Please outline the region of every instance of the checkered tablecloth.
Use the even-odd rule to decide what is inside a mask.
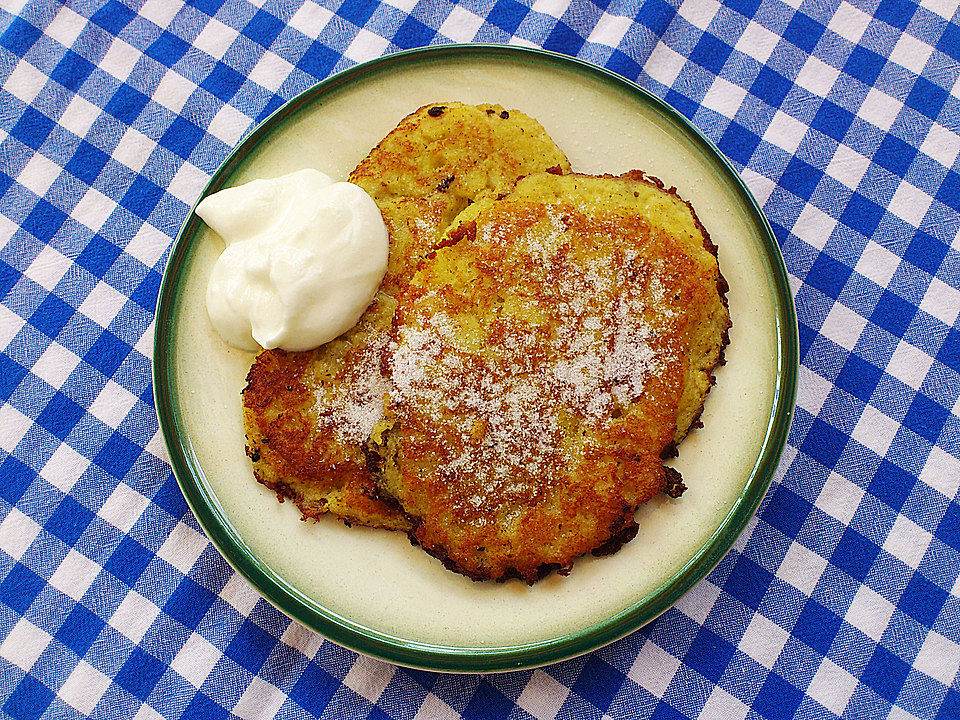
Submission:
[[[960,421],[960,64],[960,25],[950,0],[695,0],[491,2],[277,2],[270,0],[0,1],[0,601],[0,713],[13,718],[518,718],[960,718]],[[783,250],[799,314],[802,362],[797,413],[781,468],[755,520],[721,564],[663,617],[603,650],[544,669],[490,676],[442,675],[401,669],[345,651],[278,613],[229,567],[198,528],[172,476],[158,433],[150,376],[153,311],[169,246],[207,179],[247,131],[294,94],[352,64],[404,48],[451,41],[520,43],[578,56],[633,79],[687,115],[732,161],[763,206]]]

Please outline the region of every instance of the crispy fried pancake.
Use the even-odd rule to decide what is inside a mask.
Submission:
[[[243,400],[247,447],[257,479],[283,499],[288,497],[298,506],[304,518],[316,518],[330,511],[349,523],[401,530],[409,529],[408,521],[395,507],[376,498],[363,448],[372,428],[382,415],[385,381],[380,371],[381,355],[389,338],[388,329],[396,302],[380,292],[357,326],[317,351],[289,353],[277,349],[261,352],[248,374]]]
[[[262,352],[252,366],[243,400],[248,449],[257,479],[279,495],[294,500],[306,519],[330,511],[348,522],[392,529],[408,529],[410,524],[397,508],[376,498],[376,486],[364,457],[364,446],[374,422],[382,415],[384,382],[379,368],[394,307],[389,295],[405,285],[420,259],[438,243],[441,233],[468,203],[509,191],[521,176],[551,168],[567,171],[570,164],[537,122],[520,112],[493,105],[474,106],[452,103],[424,107],[404,119],[356,168],[349,179],[375,197],[390,234],[390,262],[380,295],[355,328],[320,348],[306,353]]]
[[[397,500],[413,523],[412,539],[450,568],[478,580],[518,576],[531,583],[552,570],[568,571],[579,554],[611,552],[636,535],[635,509],[662,490],[675,496],[684,489],[677,472],[664,467],[662,458],[698,416],[714,365],[720,360],[729,322],[723,297],[725,289],[709,240],[688,205],[637,172],[620,178],[539,174],[523,180],[505,199],[474,204],[442,247],[431,253],[399,295],[389,373],[393,386],[386,417],[375,427],[372,440],[383,459],[381,489]]]
[[[349,180],[366,190],[380,207],[390,235],[390,261],[382,289],[391,295],[408,279],[425,253],[433,247],[439,235],[467,205],[482,198],[509,192],[520,177],[554,168],[560,172],[570,172],[570,163],[537,121],[516,110],[507,110],[498,105],[468,105],[452,102],[425,106],[405,118],[351,173]]]

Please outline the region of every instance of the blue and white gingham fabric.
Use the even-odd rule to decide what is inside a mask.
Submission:
[[[200,0],[1,1],[0,32],[0,714],[13,718],[491,718],[913,718],[960,719],[960,171],[960,25],[953,0],[698,0],[488,2]],[[208,177],[248,130],[291,96],[343,68],[403,48],[450,41],[515,42],[579,56],[637,81],[684,113],[728,155],[762,204],[783,250],[799,312],[802,364],[796,417],[780,470],[756,518],[720,566],[664,616],[623,640],[590,655],[539,670],[491,676],[441,675],[400,669],[345,651],[278,613],[235,574],[205,538],[185,504],[165,458],[151,398],[151,325],[161,274],[172,241]]]

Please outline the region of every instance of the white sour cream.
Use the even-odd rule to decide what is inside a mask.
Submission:
[[[213,268],[206,291],[207,312],[215,329],[225,342],[241,350],[256,351],[258,347],[300,351],[318,347],[353,327],[374,297],[388,266],[388,233],[375,202],[362,188],[347,182],[336,182],[318,170],[306,169],[271,179],[261,179],[220,191],[204,199],[196,208],[197,213],[227,244]]]

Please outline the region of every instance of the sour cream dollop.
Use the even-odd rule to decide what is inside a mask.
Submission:
[[[272,179],[261,179],[220,191],[204,199],[195,209],[199,217],[224,240],[226,247],[214,265],[207,288],[206,303],[211,323],[225,342],[241,350],[256,351],[258,347],[300,351],[319,347],[354,326],[374,297],[388,266],[388,235],[377,205],[363,189],[348,182],[336,182],[318,170],[306,169]]]

